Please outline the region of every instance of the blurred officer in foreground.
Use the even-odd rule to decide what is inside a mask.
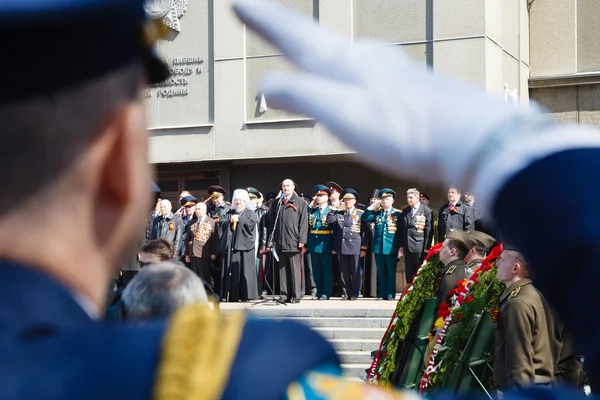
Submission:
[[[0,340],[1,399],[42,399],[148,399],[281,398],[291,383],[299,379],[303,372],[326,364],[334,371],[341,370],[334,350],[320,335],[294,322],[249,321],[237,314],[224,319],[204,304],[180,310],[167,322],[150,322],[143,325],[107,325],[97,318],[103,313],[110,281],[144,231],[144,217],[153,202],[144,105],[144,86],[168,78],[168,69],[149,49],[165,28],[160,20],[145,20],[143,0],[5,0],[0,3],[0,51],[7,61],[0,68],[6,79],[0,94],[0,122],[6,129],[1,136],[10,144],[0,149],[0,180],[3,190],[0,226]],[[281,358],[276,371],[260,377],[246,371],[249,364],[263,371],[271,365],[273,354]],[[32,240],[22,226],[35,226],[36,237],[43,238],[43,251],[39,251],[39,240]],[[40,198],[44,199],[44,213],[36,212]],[[70,198],[71,207],[64,207],[63,198]],[[149,2],[149,12],[158,3]],[[30,200],[15,203],[17,197]]]
[[[397,176],[445,186],[456,185],[477,194],[482,211],[490,211],[504,237],[509,238],[530,262],[533,269],[540,268],[535,284],[556,308],[584,353],[593,391],[599,379],[600,348],[589,334],[600,329],[600,320],[589,316],[590,307],[581,307],[582,298],[572,293],[587,295],[588,306],[596,306],[597,301],[592,295],[597,287],[597,247],[600,242],[600,210],[591,208],[584,218],[572,218],[569,224],[557,224],[546,216],[556,214],[556,204],[570,204],[573,192],[583,193],[586,198],[600,198],[600,186],[591,184],[588,177],[600,169],[600,133],[592,127],[556,123],[534,106],[528,109],[505,102],[503,98],[486,94],[481,88],[457,82],[438,74],[415,62],[397,48],[368,40],[354,40],[352,45],[347,39],[329,34],[310,18],[294,13],[265,0],[247,0],[237,2],[233,9],[245,24],[280,50],[296,68],[295,72],[278,72],[267,75],[258,88],[272,107],[284,108],[316,119],[347,145],[358,151],[361,160],[383,171],[394,171]],[[461,139],[461,158],[445,150]],[[533,210],[527,213],[514,213],[514,198],[525,199],[518,206]],[[560,392],[547,394],[545,398],[577,398]],[[555,278],[565,274],[564,260],[569,260],[569,280]],[[364,59],[371,61],[369,71],[364,70]],[[545,235],[530,235],[533,229],[543,231]],[[519,398],[531,398],[531,393]]]

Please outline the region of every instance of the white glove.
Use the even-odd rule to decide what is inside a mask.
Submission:
[[[446,78],[409,59],[397,46],[384,46],[375,41],[355,40],[353,45],[347,40],[328,33],[311,19],[264,0],[241,0],[234,5],[234,10],[244,23],[282,51],[300,71],[296,73],[272,73],[264,79],[259,90],[265,94],[270,105],[306,115],[319,121],[341,140],[358,152],[363,161],[389,173],[427,182],[461,186],[464,190],[473,189],[485,206],[504,181],[534,158],[531,153],[521,152],[518,159],[509,160],[522,146],[513,146],[500,157],[499,148],[506,147],[504,135],[518,137],[520,142],[527,132],[539,133],[551,126],[536,108],[526,109],[487,94],[480,88]],[[488,176],[474,176],[474,171],[494,157],[500,160],[505,176],[494,171]],[[487,146],[492,136],[501,140],[491,152]],[[532,145],[539,155],[539,138],[533,138]],[[490,181],[499,181],[490,186]]]

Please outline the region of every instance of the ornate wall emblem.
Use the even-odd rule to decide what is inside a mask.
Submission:
[[[147,17],[151,19],[162,19],[162,22],[168,27],[180,33],[180,18],[184,15],[187,10],[188,0],[146,0],[144,7]]]

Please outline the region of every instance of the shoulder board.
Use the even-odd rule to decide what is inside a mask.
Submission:
[[[519,293],[521,289],[521,287],[518,287],[511,291],[511,292],[508,298],[509,299],[516,298]]]
[[[457,266],[455,265],[451,265],[453,266],[449,267],[445,274],[446,275],[450,275],[455,271]]]

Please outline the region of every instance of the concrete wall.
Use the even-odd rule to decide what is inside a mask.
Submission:
[[[590,84],[577,86],[557,87],[534,89],[531,92],[532,98],[548,109],[548,110],[559,122],[571,123],[592,124],[600,129],[600,84]]]
[[[600,24],[600,14],[597,1],[593,0],[558,0],[546,1],[536,0],[531,3],[530,15],[531,33],[531,78],[594,72],[600,71],[600,32],[597,28]]]
[[[269,159],[275,157],[327,156],[352,153],[322,126],[301,116],[269,108],[264,114],[259,111],[260,95],[257,90],[259,80],[269,71],[290,69],[278,52],[239,23],[231,11],[231,0],[190,0],[186,12],[181,16],[179,32],[173,31],[170,39],[158,43],[157,50],[174,67],[175,77],[166,85],[150,88],[147,93],[149,110],[148,125],[151,130],[150,161],[157,164],[249,159]],[[478,85],[488,90],[502,94],[505,87],[527,100],[527,79],[529,67],[525,16],[526,0],[435,0],[277,0],[281,3],[318,20],[320,24],[351,41],[358,37],[375,38],[400,47],[424,67],[428,64],[438,71]]]

